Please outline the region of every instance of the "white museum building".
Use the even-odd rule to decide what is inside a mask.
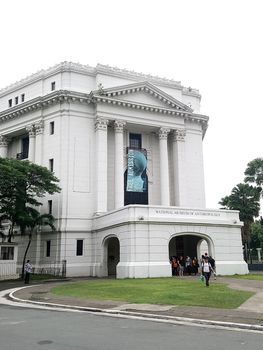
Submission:
[[[64,62],[51,68],[36,73],[0,91],[0,156],[28,160],[49,168],[60,180],[61,193],[43,198],[42,213],[52,213],[56,220],[56,232],[38,230],[30,247],[28,255],[36,269],[51,266],[60,266],[63,260],[67,276],[104,276],[115,275],[119,278],[160,277],[171,276],[170,256],[200,256],[205,250],[216,259],[217,274],[248,274],[248,268],[243,256],[241,237],[241,224],[237,211],[206,209],[202,142],[207,129],[208,117],[199,113],[201,95],[198,90],[183,87],[180,82],[98,64],[95,68],[87,65]],[[18,245],[18,267],[21,267],[26,241],[18,232],[15,241]]]

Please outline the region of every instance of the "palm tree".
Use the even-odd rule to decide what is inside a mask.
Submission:
[[[247,168],[245,171],[245,182],[248,183],[256,184],[257,186],[261,186],[263,183],[263,158],[257,158],[248,163]]]
[[[26,215],[23,216],[23,218],[18,218],[20,219],[20,223],[21,233],[22,234],[28,233],[28,241],[26,249],[24,254],[22,268],[22,280],[24,277],[24,269],[25,263],[27,256],[28,251],[32,241],[33,235],[36,231],[37,227],[44,226],[48,226],[54,231],[56,230],[54,224],[55,219],[54,218],[51,214],[42,214],[42,215],[35,209],[31,207],[27,207],[26,210]]]
[[[239,215],[240,219],[244,224],[241,230],[243,244],[247,245],[250,241],[251,224],[254,222],[254,218],[258,217],[260,208],[260,196],[262,191],[262,187],[254,187],[250,185],[246,184],[240,183],[232,189],[230,196],[227,196],[221,199],[220,203],[218,204],[223,205],[224,209],[239,210]]]

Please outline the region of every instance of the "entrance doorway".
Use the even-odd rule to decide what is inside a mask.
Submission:
[[[107,264],[108,276],[109,276],[113,277],[117,275],[117,266],[119,262],[120,258],[120,246],[119,241],[117,237],[112,237],[107,240]]]
[[[203,252],[200,251],[201,243],[203,248],[204,242],[208,243],[205,245],[208,249],[209,245],[209,242],[203,237],[195,235],[185,234],[186,235],[182,235],[174,237],[170,240],[169,245],[169,259],[173,256],[179,257],[182,256],[185,258],[187,256],[192,257],[190,258],[197,257],[199,261]]]

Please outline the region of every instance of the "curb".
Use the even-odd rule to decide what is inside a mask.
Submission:
[[[27,288],[29,287],[22,287],[11,292],[6,296],[11,300],[17,302],[46,307],[53,308],[76,311],[87,312],[104,315],[116,317],[126,317],[137,319],[176,324],[196,326],[205,326],[210,328],[215,327],[223,329],[242,330],[246,330],[253,331],[261,333],[263,332],[263,325],[257,325],[238,323],[218,321],[199,319],[161,315],[146,313],[126,311],[115,309],[105,309],[89,307],[85,307],[44,302],[32,301],[18,298],[14,296],[14,293],[21,289]]]

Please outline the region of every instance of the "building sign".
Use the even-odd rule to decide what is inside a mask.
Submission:
[[[127,178],[127,182],[126,191],[129,192],[146,192],[147,190],[146,170],[147,164],[147,160],[143,150],[128,149],[128,157]]]
[[[185,210],[161,209],[156,209],[155,212],[156,214],[160,214],[167,215],[165,214],[172,215],[191,216],[205,216],[216,217],[220,217],[221,215],[221,214],[218,209],[218,211],[201,211]]]

